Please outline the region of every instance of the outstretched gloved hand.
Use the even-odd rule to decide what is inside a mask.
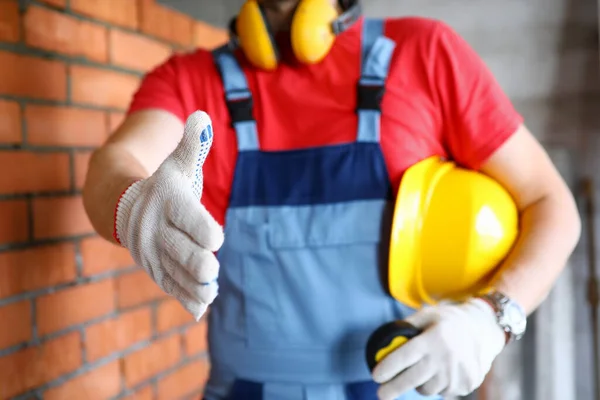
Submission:
[[[161,289],[175,298],[198,320],[216,297],[218,290],[217,280],[219,264],[214,254],[221,246],[224,240],[223,230],[200,202],[203,185],[202,167],[213,141],[212,124],[209,115],[198,110],[188,118],[183,137],[177,147],[151,177],[135,182],[124,192],[117,205],[115,226],[117,240],[128,249],[137,265],[142,266]]]
[[[505,346],[506,340],[505,334],[498,324],[492,308],[481,299],[474,299],[462,304],[443,304],[422,309],[405,320],[424,331],[385,357],[373,370],[373,379],[381,385],[377,394],[381,400],[392,400],[411,390],[416,389],[424,395],[461,396],[468,395],[481,385],[494,360]]]

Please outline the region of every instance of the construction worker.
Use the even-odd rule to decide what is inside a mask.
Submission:
[[[125,121],[91,159],[84,194],[85,208],[98,234],[128,249],[136,262],[167,293],[176,298],[198,320],[207,312],[211,371],[204,395],[206,400],[420,399],[426,396],[464,395],[476,389],[507,342],[523,335],[526,318],[548,294],[579,238],[580,223],[574,201],[564,181],[484,64],[463,39],[444,23],[426,18],[365,19],[356,0],[248,0],[231,26],[235,45],[174,55],[146,75],[132,101]],[[426,307],[417,312],[386,294],[380,273],[386,251],[393,198],[407,168],[435,154],[466,168],[484,173],[505,187],[519,207],[520,236],[494,279],[493,290],[484,298],[475,295],[463,302]],[[364,360],[364,348],[370,333],[383,323],[406,319],[424,332],[385,357],[371,373]]]

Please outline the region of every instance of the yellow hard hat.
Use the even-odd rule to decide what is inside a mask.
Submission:
[[[514,245],[518,235],[518,210],[511,196],[499,183],[482,173],[458,167],[453,163],[434,156],[415,164],[406,171],[402,179],[395,205],[390,241],[388,283],[391,296],[412,308],[419,308],[425,304],[434,304],[443,300],[458,301],[487,288],[492,274]]]

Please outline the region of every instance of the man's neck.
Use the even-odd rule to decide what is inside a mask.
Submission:
[[[289,31],[295,10],[300,0],[262,0],[260,3],[265,12],[267,18],[271,27],[274,32],[285,31]],[[332,4],[339,10],[339,2],[336,0],[330,0]]]

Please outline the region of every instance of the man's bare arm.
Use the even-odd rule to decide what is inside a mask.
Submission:
[[[95,151],[91,158],[83,192],[84,205],[91,222],[98,234],[114,243],[113,235],[115,207],[120,195],[133,181],[149,177],[160,165],[175,148],[182,137],[184,125],[177,117],[165,111],[159,110],[149,110],[137,112],[128,117],[124,122],[102,147]]]
[[[518,241],[495,278],[494,287],[522,305],[528,314],[534,311],[546,297],[565,266],[580,237],[581,223],[577,208],[571,192],[542,147],[524,125],[482,166],[482,172],[499,181],[513,196],[520,212],[520,235]]]

